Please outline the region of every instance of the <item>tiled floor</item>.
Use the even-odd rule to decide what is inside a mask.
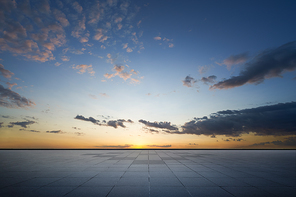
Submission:
[[[286,196],[294,196],[296,192],[296,150],[0,150],[0,197],[27,196],[34,196],[38,197],[49,196],[55,197],[62,196],[70,197],[79,196],[113,197],[118,196],[138,197],[143,196],[170,197],[179,196],[183,197],[202,196]]]

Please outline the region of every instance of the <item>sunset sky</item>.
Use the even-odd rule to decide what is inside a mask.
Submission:
[[[194,0],[190,1],[148,0],[96,0],[92,1],[58,0],[0,0],[0,148],[71,148],[94,149],[132,148],[213,149],[235,148],[244,149],[277,148],[296,148],[296,11],[296,1],[286,0],[250,0],[246,1]]]

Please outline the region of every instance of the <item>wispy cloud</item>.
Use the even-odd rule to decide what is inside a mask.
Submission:
[[[173,146],[171,145],[146,145],[147,147],[154,148],[168,148]]]
[[[1,106],[9,108],[19,108],[32,107],[37,104],[32,101],[31,100],[21,96],[17,93],[9,89],[4,88],[1,84],[0,86],[0,106]]]
[[[296,137],[287,137],[289,138],[285,138],[285,140],[278,140],[270,142],[269,141],[267,142],[256,143],[249,146],[258,146],[271,145],[282,146],[295,147],[296,145]]]
[[[210,89],[227,89],[236,87],[241,86],[247,84],[258,84],[262,83],[266,79],[276,77],[282,77],[281,74],[285,73],[283,72],[294,71],[296,68],[296,41],[292,42],[289,42],[275,49],[266,50],[255,57],[248,63],[246,63],[244,70],[242,70],[238,76],[234,76],[228,79],[219,82],[210,87]]]
[[[232,69],[231,68],[233,65],[242,64],[246,62],[249,58],[249,56],[247,52],[239,54],[236,55],[233,55],[222,61],[224,62],[221,63],[215,62],[219,65],[226,65],[228,69]]]
[[[8,87],[9,90],[10,88],[10,91],[12,87],[17,85],[17,83],[13,83],[7,82],[6,83]]]
[[[133,144],[126,144],[124,145],[108,145],[100,146],[96,146],[94,147],[107,148],[115,148],[120,149],[129,148],[133,146]]]
[[[81,13],[83,9],[81,5],[76,1],[72,4],[72,5],[75,10],[79,13]]]
[[[36,133],[40,133],[40,131],[36,130],[30,130],[22,129],[18,129],[21,131],[26,131]]]
[[[60,134],[62,134],[66,133],[61,130],[53,130],[51,131],[46,131],[46,133]]]
[[[63,61],[70,61],[70,58],[66,56],[62,56],[61,59]]]
[[[153,40],[159,40],[163,39],[159,36],[157,36],[153,38],[155,39]]]

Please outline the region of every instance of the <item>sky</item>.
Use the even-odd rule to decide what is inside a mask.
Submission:
[[[0,149],[142,149],[148,148],[167,149],[296,149],[296,25],[296,1],[288,0],[250,0],[246,1],[194,0],[183,1],[155,0],[92,0],[88,1],[70,0],[1,0],[0,5]]]

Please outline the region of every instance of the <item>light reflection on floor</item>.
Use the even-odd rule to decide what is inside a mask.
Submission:
[[[185,197],[197,196],[294,196],[296,192],[296,150],[0,150],[0,196],[52,196],[56,197],[61,196],[94,196],[98,197],[129,196],[155,196],[168,197],[179,196]]]

